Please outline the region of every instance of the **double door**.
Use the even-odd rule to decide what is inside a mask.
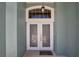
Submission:
[[[26,34],[27,32],[27,37],[26,41],[27,43],[26,42],[27,48],[27,50],[53,50],[53,24],[37,23],[35,24],[29,23],[27,25],[27,29]]]

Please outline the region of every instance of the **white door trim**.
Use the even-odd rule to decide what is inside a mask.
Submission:
[[[40,50],[53,50],[53,23],[49,23],[51,24],[48,23],[50,25],[50,47],[43,47],[42,44],[42,40],[41,42],[41,46]],[[43,34],[42,30],[42,26],[41,29],[41,36]],[[43,23],[46,24],[47,24],[47,23]],[[42,23],[41,26],[43,25]]]
[[[39,48],[39,46],[35,47],[30,47],[30,24],[35,24],[33,23],[27,23],[27,28],[26,26],[27,32],[26,30],[27,36],[27,40],[26,41],[27,43],[26,44],[27,50],[38,50]],[[38,24],[37,26],[37,34],[38,32]],[[38,38],[39,38],[39,37],[38,36]],[[38,42],[39,42],[39,41],[38,40]],[[38,44],[38,43],[37,42],[37,44]]]
[[[42,47],[42,41],[40,39],[42,39],[42,38],[40,38],[40,33],[42,35],[42,26],[43,24],[47,24],[47,23],[43,23],[41,24],[40,23],[39,24],[37,23],[37,33],[38,33],[38,46],[37,47],[30,47],[30,24],[34,24],[34,23],[27,23],[27,32],[26,32],[27,33],[27,39],[26,42],[27,42],[27,50],[53,50],[53,23],[50,24],[50,47]],[[49,24],[49,23],[48,23]]]
[[[50,45],[51,45],[51,48],[44,48],[43,49],[41,48],[41,50],[53,50],[54,49],[54,44],[53,43],[55,43],[53,41],[55,41],[53,40],[53,22],[54,22],[54,8],[51,8],[51,7],[45,6],[45,8],[51,10],[51,18],[48,18],[48,19],[41,19],[42,18],[38,19],[38,22],[37,19],[31,19],[28,17],[29,16],[29,10],[31,10],[31,9],[35,9],[35,8],[41,8],[41,5],[38,5],[38,6],[32,6],[32,7],[26,8],[26,48],[27,48],[27,50],[39,50],[40,48],[38,47],[37,48],[30,48],[30,43],[29,43],[30,41],[29,40],[30,40],[30,31],[29,30],[30,30],[29,24],[39,24],[40,25],[40,24],[50,24],[50,40],[51,40],[51,44]],[[39,37],[40,35],[38,34],[38,42],[40,41],[40,38]],[[37,31],[38,31],[38,33],[40,32],[38,31],[39,29],[38,25],[37,25]],[[41,45],[39,45],[40,43],[38,43],[38,46],[40,46],[41,47]],[[44,23],[43,21],[45,21]],[[35,21],[35,22],[32,22]],[[41,20],[41,21],[40,20]],[[40,22],[39,22],[40,21]]]

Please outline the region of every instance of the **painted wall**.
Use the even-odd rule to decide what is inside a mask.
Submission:
[[[24,3],[19,3],[18,1],[17,6],[17,56],[23,56],[26,51],[26,25],[25,20],[26,14],[25,16],[26,10],[25,12],[26,8],[25,6],[27,5]]]
[[[15,2],[7,2],[6,5],[6,56],[9,57],[16,57],[17,55],[17,3]]]
[[[56,25],[56,41],[55,42],[56,46],[55,50],[57,54],[68,56],[77,56],[77,50],[78,52],[77,47],[77,40],[78,40],[77,36],[78,32],[77,25],[77,12],[76,3],[56,3],[56,14],[55,18],[56,16],[55,21],[56,19],[55,23],[56,21],[55,27]]]
[[[79,31],[79,1],[77,4],[77,12],[76,10],[77,16],[77,31]],[[77,32],[77,39],[78,37],[77,42],[77,46],[76,44],[77,48],[77,56],[79,56],[79,32]]]
[[[37,2],[38,3],[32,2],[28,2],[30,3],[26,3],[26,8],[38,5],[43,5],[41,4],[43,3]],[[54,3],[50,2],[44,2],[43,4],[48,6],[53,7],[54,7]]]
[[[11,3],[7,2],[6,5],[6,56],[9,57],[23,56],[25,52],[26,48],[26,28],[25,25],[26,27],[25,22],[25,5],[26,7],[25,3],[9,2]]]
[[[0,2],[0,57],[2,57],[6,56],[6,46],[5,33],[5,5],[7,5],[3,2]]]

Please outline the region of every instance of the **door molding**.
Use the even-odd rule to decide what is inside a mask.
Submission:
[[[41,8],[42,6],[43,5],[39,5],[35,6],[32,6],[28,8],[26,8],[26,22],[29,22],[38,21],[36,20],[39,19],[37,20],[40,21],[40,19],[36,18],[38,19],[35,19],[30,19],[29,16],[29,10],[31,10],[37,8]],[[41,21],[44,20],[42,21],[47,21],[47,24],[49,22],[53,23],[54,21],[54,8],[52,8],[48,6],[45,5],[45,9],[47,9],[51,10],[51,18],[46,19],[45,18],[43,19]],[[50,21],[48,20],[50,19]]]
[[[55,33],[53,32],[53,23],[54,23],[54,8],[51,8],[51,7],[45,6],[45,8],[51,10],[51,18],[48,18],[48,19],[42,19],[40,18],[40,19],[31,19],[28,17],[29,16],[29,10],[31,10],[31,9],[35,9],[35,8],[41,8],[42,5],[32,6],[32,7],[26,8],[26,42],[28,42],[26,43],[27,50],[39,50],[39,47],[36,48],[31,48],[29,47],[30,43],[29,43],[30,41],[29,40],[30,40],[30,37],[29,37],[30,35],[29,35],[30,34],[30,31],[29,31],[30,27],[29,27],[29,24],[50,24],[50,40],[51,40],[51,44],[50,45],[51,45],[51,50],[53,50],[54,49],[54,44],[53,44],[54,42],[53,43],[54,39],[53,39],[53,34]],[[45,49],[45,50],[50,50],[50,49],[46,49],[45,47],[43,50]],[[39,34],[38,34],[38,38],[39,38]],[[34,22],[34,21],[37,21],[37,22]],[[38,25],[37,25],[37,28],[38,28]],[[38,39],[38,42],[39,42],[39,39]],[[44,20],[45,22],[43,22]],[[39,30],[38,33],[39,33]],[[40,43],[39,43],[40,44]],[[42,50],[42,49],[41,50]]]
[[[42,47],[42,44],[40,44],[40,34],[38,34],[38,46],[37,47],[30,47],[30,24],[36,24],[36,23],[27,23],[27,28],[26,29],[28,30],[26,32],[27,33],[27,39],[26,42],[28,43],[26,45],[27,45],[27,50],[53,50],[53,23],[50,24],[50,48],[49,47]],[[41,34],[42,34],[42,29],[41,29],[43,24],[47,24],[47,23],[42,23],[41,25],[40,23],[37,23],[37,33],[40,33],[39,29],[41,30]],[[49,23],[48,23],[49,24]],[[42,43],[42,42],[41,42]],[[41,47],[41,48],[40,48]]]

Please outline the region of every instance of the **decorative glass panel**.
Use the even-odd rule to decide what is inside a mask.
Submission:
[[[37,24],[30,24],[30,47],[37,47]]]
[[[51,11],[47,9],[43,10],[45,11],[43,13],[41,9],[31,9],[33,10],[29,10],[29,18],[51,18]]]
[[[42,38],[43,36],[42,41],[43,47],[50,47],[50,24],[45,24],[42,26],[43,30],[42,28],[43,35]]]

